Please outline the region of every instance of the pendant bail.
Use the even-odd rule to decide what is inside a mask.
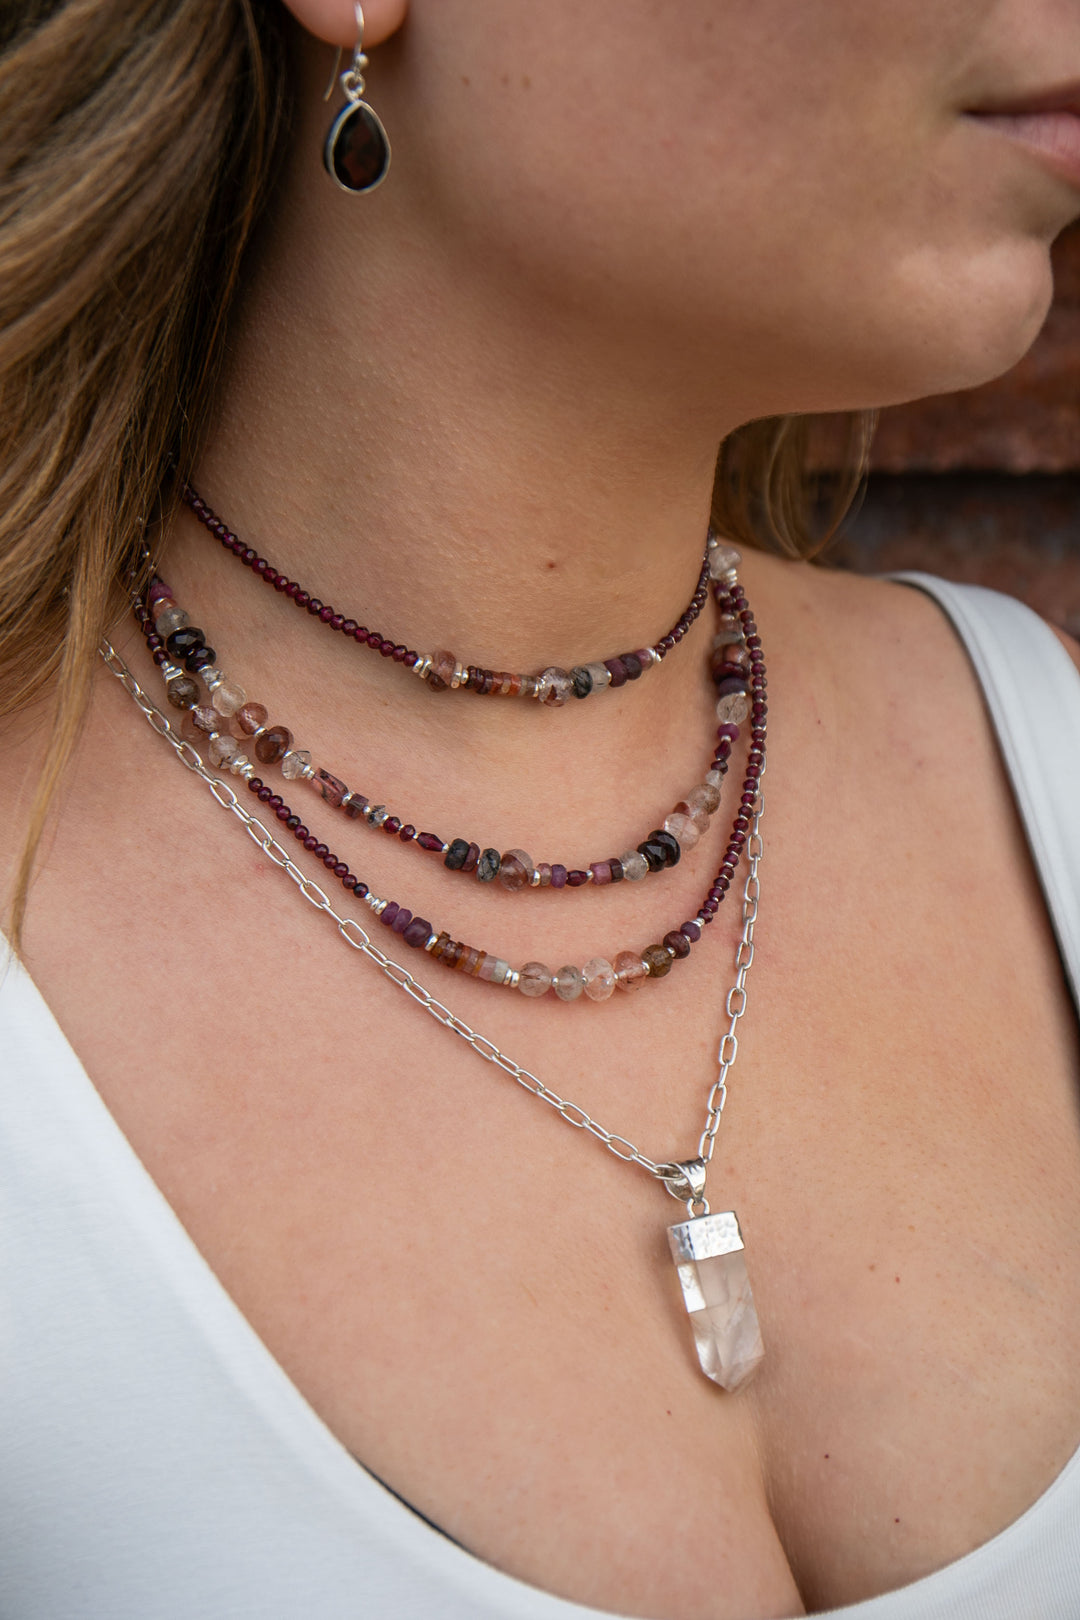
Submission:
[[[704,1193],[709,1161],[699,1157],[683,1161],[675,1161],[659,1166],[657,1172],[669,1194],[678,1201],[684,1202],[691,1217],[709,1213],[709,1205]]]

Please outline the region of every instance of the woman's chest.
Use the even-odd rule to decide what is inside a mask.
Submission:
[[[681,1212],[634,1167],[617,1163],[357,961],[252,852],[240,872],[178,855],[173,895],[159,883],[150,924],[134,909],[137,848],[76,990],[62,952],[36,970],[106,1101],[230,1294],[315,1408],[358,1459],[478,1555],[551,1590],[626,1613],[763,1615],[836,1604],[898,1585],[965,1552],[1014,1519],[1052,1479],[1080,1438],[1075,1347],[1080,1338],[1080,1166],[1074,1026],[1031,875],[1002,844],[998,882],[981,881],[992,833],[922,849],[908,813],[822,850],[809,870],[791,835],[770,845],[772,910],[766,911],[709,1192],[714,1207],[738,1210],[768,1355],[755,1385],[729,1398],[699,1375],[663,1232]],[[696,973],[629,1007],[563,1007],[538,1023],[476,994],[461,1010],[550,1084],[657,1158],[692,1154],[712,1079],[732,937],[719,929]]]

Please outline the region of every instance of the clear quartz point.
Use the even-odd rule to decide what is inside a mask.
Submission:
[[[751,1379],[764,1356],[764,1347],[745,1263],[743,1239],[734,1211],[699,1216],[668,1228],[669,1241],[690,1319],[700,1365],[705,1375],[730,1393]]]

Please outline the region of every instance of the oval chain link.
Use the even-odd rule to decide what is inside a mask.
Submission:
[[[466,1042],[483,1061],[494,1064],[530,1094],[547,1104],[569,1125],[592,1136],[617,1159],[637,1165],[666,1184],[682,1175],[677,1164],[653,1161],[626,1138],[605,1128],[580,1106],[564,1098],[452,1012],[405,968],[378,949],[357,919],[341,916],[320,886],[297,866],[269,829],[244,807],[233,787],[207,770],[197,750],[174,731],[170,719],[157,708],[112,645],[103,639],[99,650],[107,669],[121,682],[154,731],[168,742],[183,765],[204,782],[218,804],[239,819],[245,830],[271,861],[286,873],[304,899],[333,922],[344,942],[370,959],[394,985],[405,992],[439,1023]],[[705,1129],[700,1138],[698,1157],[711,1162],[727,1092],[727,1079],[738,1052],[737,1024],[746,1009],[746,979],[754,956],[753,937],[759,898],[758,870],[762,854],[760,827],[764,806],[760,780],[747,847],[749,870],[744,889],[742,917],[743,929],[736,956],[737,977],[727,997],[726,1010],[730,1023],[718,1049],[719,1075],[709,1091]]]

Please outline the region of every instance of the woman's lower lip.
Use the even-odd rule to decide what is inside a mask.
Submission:
[[[971,115],[984,125],[995,129],[1039,156],[1048,167],[1075,187],[1080,190],[1080,114],[1064,110],[1027,113],[976,113]]]

